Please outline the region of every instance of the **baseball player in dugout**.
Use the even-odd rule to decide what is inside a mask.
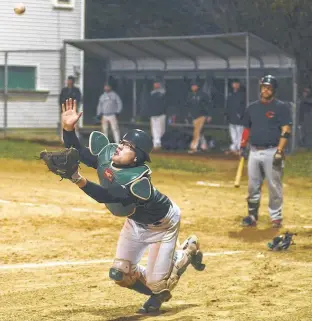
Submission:
[[[282,214],[283,194],[283,189],[282,180],[285,156],[284,151],[291,133],[292,120],[289,105],[275,98],[278,85],[276,78],[268,74],[260,80],[260,100],[252,103],[246,110],[243,122],[244,128],[241,144],[241,155],[247,159],[247,144],[250,143],[250,150],[248,162],[248,215],[242,221],[242,226],[256,226],[258,218],[258,213],[261,197],[261,189],[264,179],[267,179],[269,195],[269,212],[273,228],[281,228],[283,218]]]
[[[118,143],[120,139],[120,133],[118,121],[118,116],[121,112],[123,108],[123,104],[121,99],[117,93],[112,89],[112,85],[107,81],[104,85],[104,92],[100,97],[98,102],[97,111],[97,115],[100,120],[101,118],[101,125],[104,135],[108,136],[108,126],[110,125],[115,142]]]
[[[64,104],[68,99],[72,98],[70,99],[76,100],[78,109],[79,109],[80,104],[81,100],[81,93],[79,89],[75,85],[75,78],[72,76],[68,76],[67,81],[67,86],[63,88],[60,94],[59,99],[59,105],[61,110],[62,104]]]
[[[187,238],[176,251],[176,245],[180,224],[180,208],[165,195],[161,193],[151,184],[151,169],[145,164],[150,161],[150,153],[153,147],[153,141],[144,131],[137,129],[131,130],[125,134],[118,144],[109,142],[108,138],[101,132],[92,132],[89,139],[89,147],[82,146],[76,137],[74,127],[81,114],[76,111],[75,101],[67,101],[63,107],[62,120],[65,147],[73,147],[78,150],[81,162],[97,170],[100,185],[89,181],[77,171],[72,176],[70,180],[74,183],[85,193],[100,203],[104,203],[108,209],[113,215],[127,217],[120,234],[114,261],[109,271],[110,278],[118,285],[149,296],[138,312],[144,314],[158,312],[162,304],[171,298],[171,293],[188,266],[192,265],[196,270],[202,271],[205,266],[202,262],[202,253],[199,249],[199,243],[197,237],[193,235]],[[144,267],[138,264],[147,248],[149,248],[147,266]]]
[[[209,96],[204,92],[199,90],[199,83],[196,81],[191,81],[191,91],[187,97],[186,106],[188,116],[192,121],[194,127],[193,130],[193,136],[188,153],[193,154],[198,152],[198,146],[205,152],[208,148],[206,140],[202,132],[205,122],[210,123],[212,118],[209,114],[211,104]]]
[[[62,88],[61,92],[59,96],[59,100],[60,112],[63,104],[69,99],[76,100],[78,111],[82,100],[82,96],[79,88],[75,86],[75,80],[74,76],[68,76],[67,81],[67,86],[63,88]],[[78,127],[78,122],[75,127],[77,136],[79,136]]]
[[[240,145],[243,129],[244,128],[242,124],[244,114],[246,107],[246,96],[245,92],[241,88],[241,84],[238,79],[234,79],[231,84],[232,90],[229,94],[227,100],[225,115],[228,121],[229,125],[229,132],[231,137],[232,143],[228,152],[226,150],[226,154],[232,153],[239,156],[240,150]]]

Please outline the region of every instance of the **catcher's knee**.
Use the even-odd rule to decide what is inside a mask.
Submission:
[[[168,290],[168,278],[166,278],[164,279],[156,281],[154,280],[148,280],[147,278],[147,282],[146,284],[154,294],[157,294],[163,292],[164,290]]]
[[[154,293],[160,293],[166,290],[172,291],[176,286],[182,274],[185,272],[191,261],[191,256],[187,251],[183,251],[180,258],[179,259],[174,261],[173,267],[170,276],[165,277],[161,280],[156,281],[151,279],[150,280],[147,276],[147,285],[153,292]]]
[[[135,283],[138,278],[138,277],[135,272],[135,266],[132,265],[130,261],[126,260],[119,259],[115,259],[112,266],[109,271],[109,276],[114,282],[120,286],[125,287],[130,287]]]

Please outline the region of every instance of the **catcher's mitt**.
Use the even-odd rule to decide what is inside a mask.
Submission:
[[[78,170],[79,166],[79,153],[77,149],[73,148],[70,148],[60,151],[53,152],[43,151],[40,153],[40,157],[45,163],[51,172],[58,175],[62,178],[71,179],[72,175]]]

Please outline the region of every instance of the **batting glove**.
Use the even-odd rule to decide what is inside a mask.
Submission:
[[[284,152],[280,150],[277,150],[275,154],[274,155],[273,162],[273,166],[281,166],[283,161],[285,158]]]
[[[240,152],[240,156],[243,157],[246,161],[248,158],[248,151],[247,147],[241,147]]]

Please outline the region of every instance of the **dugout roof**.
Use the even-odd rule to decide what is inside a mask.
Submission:
[[[75,47],[85,51],[85,53],[105,59],[109,64],[110,74],[146,74],[158,72],[173,74],[176,72],[194,72],[197,74],[203,71],[225,72],[229,75],[240,70],[244,70],[249,67],[251,72],[259,70],[268,69],[274,70],[275,74],[288,77],[293,75],[291,70],[294,66],[294,60],[291,56],[272,44],[253,34],[247,33],[234,33],[230,34],[225,34],[194,36],[170,37],[149,37],[127,38],[94,39],[74,40],[65,40],[64,43]]]

